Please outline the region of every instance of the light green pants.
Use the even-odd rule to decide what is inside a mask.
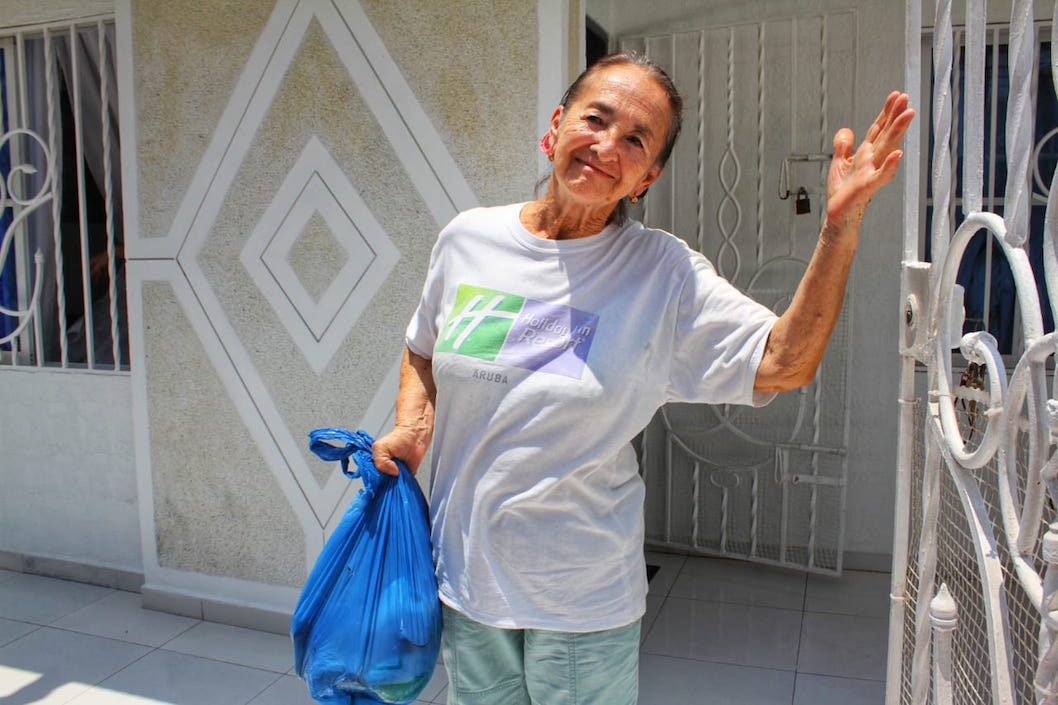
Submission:
[[[542,630],[501,629],[480,624],[444,605],[443,656],[449,679],[448,705],[637,705],[640,621],[624,627],[599,632],[577,633]]]

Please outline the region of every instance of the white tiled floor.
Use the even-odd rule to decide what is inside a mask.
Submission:
[[[640,705],[698,704],[709,705],[876,705],[883,702],[889,578],[887,574],[848,572],[840,579],[806,576],[737,562],[651,553],[647,562],[661,567],[652,582],[643,628]],[[292,675],[290,638],[140,609],[138,594],[0,570],[0,702],[10,705],[65,703],[79,705],[313,705],[302,682]],[[446,702],[447,677],[441,665],[417,702],[421,705]]]

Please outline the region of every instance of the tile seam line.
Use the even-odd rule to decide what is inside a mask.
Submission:
[[[721,661],[690,657],[692,656],[680,656],[641,649],[640,651],[641,655],[645,655],[673,659],[690,663],[719,665],[728,666],[733,666],[738,668],[753,669],[778,673],[797,674],[797,670],[770,666],[764,666],[752,664],[745,664],[728,661]],[[824,674],[809,674],[812,675],[826,675]],[[829,676],[841,678],[843,676]]]
[[[266,686],[247,700],[246,700],[244,705],[250,705],[268,690],[277,684],[287,674],[283,673],[284,674],[278,674],[276,678]]]
[[[70,634],[98,639],[103,639],[126,645],[143,647],[152,650],[156,650],[160,649],[165,645],[157,646],[136,641],[128,640],[70,628],[49,624],[45,625],[34,625],[38,628],[12,641],[0,646],[2,648],[10,645],[41,629],[49,629]],[[166,644],[186,632],[185,630],[164,643]]]
[[[800,625],[798,632],[798,639],[796,652],[794,662],[794,679],[793,690],[790,695],[790,699],[791,705],[795,705],[798,678],[801,673],[798,667],[800,662],[800,656],[805,635],[805,627],[807,610],[809,582],[807,573],[803,576],[802,591],[802,601]]]
[[[806,612],[803,608],[795,607],[786,607],[771,605],[754,604],[750,603],[715,600],[704,598],[684,597],[672,595],[667,595],[664,600],[679,600],[687,602],[691,602],[744,607],[754,609],[779,610],[804,614]],[[838,614],[837,616],[855,616],[853,615],[842,615]],[[832,614],[830,613],[817,613],[820,614]]]
[[[99,688],[102,684],[126,670],[128,668],[144,659],[158,649],[144,646],[148,650],[144,653],[118,669],[92,684],[82,692],[76,695],[73,699],[79,698]],[[129,643],[130,642],[120,642],[128,645],[143,646]],[[94,637],[97,638],[110,639],[107,637]],[[109,639],[112,641],[119,641],[117,640]],[[69,700],[62,702],[71,702]]]
[[[282,671],[277,671],[267,667],[253,666],[228,660],[221,658],[216,658],[188,652],[176,650],[162,646],[155,649],[157,651],[163,651],[167,653],[215,662],[258,671],[263,673],[276,674],[283,676],[288,674],[289,667]],[[261,632],[266,634],[268,632]]]

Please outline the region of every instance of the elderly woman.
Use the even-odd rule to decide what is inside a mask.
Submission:
[[[876,191],[893,178],[900,160],[899,144],[913,116],[906,95],[893,93],[857,151],[848,128],[835,135],[826,217],[814,256],[788,310],[779,318],[718,276],[707,260],[674,236],[626,219],[624,201],[636,202],[660,174],[680,129],[681,98],[665,71],[642,57],[617,53],[594,64],[575,81],[556,110],[540,146],[554,163],[544,195],[533,202],[472,210],[456,216],[438,236],[418,309],[408,327],[394,429],[374,443],[374,461],[382,472],[396,473],[393,457],[416,469],[433,441],[432,536],[444,621],[444,657],[450,680],[449,703],[550,704],[566,703],[631,704],[637,702],[639,630],[647,589],[643,552],[643,487],[630,441],[667,401],[765,404],[778,392],[810,383],[840,310],[865,208]]]

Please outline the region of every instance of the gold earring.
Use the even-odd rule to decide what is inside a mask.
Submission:
[[[554,155],[553,151],[547,154],[549,162],[552,162],[554,161]]]
[[[636,194],[632,194],[629,198],[629,200],[631,204],[635,204],[637,203],[639,199],[637,195]]]

